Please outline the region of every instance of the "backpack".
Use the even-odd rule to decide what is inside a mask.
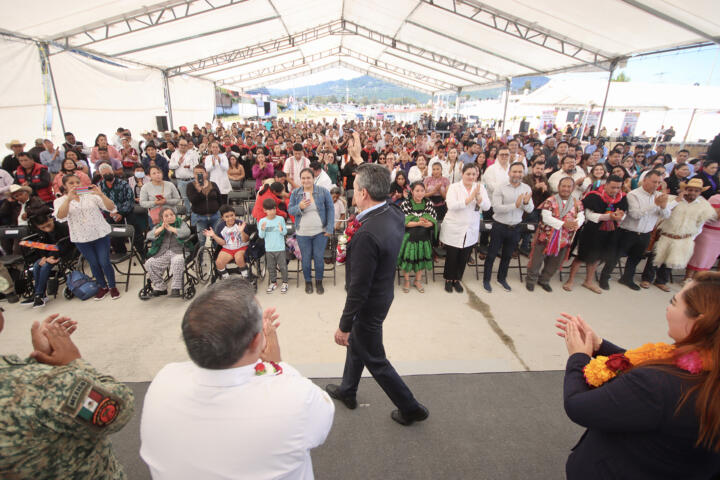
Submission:
[[[74,296],[82,300],[86,300],[93,297],[99,289],[99,285],[93,280],[82,272],[74,270],[66,275],[66,283],[67,287]]]

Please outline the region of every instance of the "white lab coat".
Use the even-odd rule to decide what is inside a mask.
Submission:
[[[446,197],[447,213],[442,223],[440,233],[440,241],[446,245],[458,248],[464,248],[476,244],[478,240],[481,216],[481,212],[476,210],[476,199],[466,205],[465,202],[469,194],[462,181],[449,185]],[[482,211],[490,210],[491,204],[487,191],[483,185],[479,184],[482,200],[479,206]]]

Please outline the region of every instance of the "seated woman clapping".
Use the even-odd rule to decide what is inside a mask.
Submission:
[[[566,469],[568,479],[634,478],[653,479],[710,479],[720,471],[720,354],[720,273],[703,272],[672,298],[666,312],[669,336],[675,341],[671,344],[649,343],[632,350],[624,350],[601,338],[578,316],[564,314],[558,321],[559,335],[565,338],[569,354],[564,381],[564,403],[566,412],[572,421],[588,429],[567,460]]]
[[[165,270],[169,267],[172,279],[171,290],[171,297],[180,297],[182,286],[184,270],[184,262],[183,249],[186,245],[191,232],[187,224],[177,217],[171,207],[163,207],[160,212],[161,223],[153,227],[147,234],[147,239],[153,241],[147,253],[148,258],[145,264],[153,288],[152,296],[167,295],[167,289],[164,277]]]
[[[435,209],[425,197],[426,191],[423,181],[416,181],[411,186],[411,196],[403,201],[400,207],[405,216],[406,232],[403,239],[398,259],[398,265],[403,272],[405,280],[403,291],[408,294],[410,286],[410,273],[415,272],[414,286],[420,293],[424,293],[422,282],[422,270],[432,270],[433,264],[432,242],[437,236],[438,231],[437,216]]]

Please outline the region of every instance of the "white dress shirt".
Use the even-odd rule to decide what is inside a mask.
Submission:
[[[527,204],[521,203],[519,208],[516,205],[517,198],[521,195],[532,192],[531,188],[526,184],[521,182],[516,186],[514,186],[509,182],[495,189],[492,195],[493,220],[503,224],[511,226],[519,224],[522,220],[523,212],[530,214],[534,209],[534,205],[531,198]]]
[[[551,211],[546,209],[541,210],[541,215],[543,223],[547,225],[556,230],[561,230],[564,226],[564,221],[556,217],[554,217]],[[575,219],[578,225],[578,229],[581,227],[585,220],[584,212],[582,211],[578,213]]]
[[[627,194],[628,211],[619,226],[623,229],[638,233],[647,233],[652,231],[655,227],[659,220],[669,218],[672,208],[678,204],[674,200],[668,202],[665,208],[661,208],[655,204],[655,199],[663,193],[656,191],[650,193],[646,192],[642,186],[633,190]]]
[[[580,168],[575,168],[574,172],[570,174],[561,169],[551,175],[548,182],[550,188],[553,193],[557,193],[560,180],[567,177],[572,178],[575,183],[575,186],[571,195],[576,199],[581,200],[585,191],[585,183],[577,184],[577,181],[586,177],[585,172]]]
[[[469,193],[461,181],[450,185],[447,191],[446,197],[447,213],[441,225],[440,234],[440,240],[443,244],[458,248],[463,248],[471,246],[477,243],[479,235],[479,226],[481,218],[481,212],[476,210],[476,206],[479,206],[479,210],[486,211],[490,209],[491,204],[486,189],[482,184],[478,184],[482,202],[478,205],[475,198],[467,206],[465,202],[468,197]]]
[[[407,178],[408,178],[408,183],[411,184],[415,182],[422,182],[427,175],[423,175],[418,166],[412,166],[409,170]],[[429,174],[429,169],[425,171]]]
[[[169,169],[174,171],[174,175],[176,179],[187,180],[193,180],[193,169],[199,162],[199,158],[196,151],[193,149],[188,149],[184,155],[178,150],[175,150],[171,156],[169,162]],[[180,162],[182,157],[182,165]]]
[[[168,364],[154,378],[145,397],[141,421],[141,456],[148,465],[154,480],[192,480],[263,479],[304,480],[313,479],[310,449],[323,444],[333,423],[334,405],[326,393],[287,364],[281,362],[282,374],[255,376],[255,365],[219,370],[203,369],[190,362]]]
[[[332,181],[327,173],[322,169],[320,173],[315,179],[314,184],[318,186],[322,187],[330,191],[333,186]]]
[[[486,169],[482,177],[482,180],[490,196],[492,196],[495,189],[504,184],[509,182],[509,175],[508,175],[510,163],[507,164],[507,168],[503,168],[500,163],[496,161]]]
[[[229,193],[232,189],[228,176],[229,165],[227,157],[221,152],[215,159],[215,163],[213,166],[213,155],[211,154],[207,155],[204,160],[205,168],[209,175],[209,180],[217,185],[222,195]]]

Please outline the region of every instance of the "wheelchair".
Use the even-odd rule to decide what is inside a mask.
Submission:
[[[198,241],[197,232],[192,232],[183,249],[182,254],[184,259],[183,280],[181,290],[181,298],[188,300],[192,299],[197,292],[197,285],[201,282],[196,273],[196,262],[198,262],[198,254],[203,246]],[[143,286],[138,293],[140,300],[148,300],[153,298],[153,290],[151,282],[146,271],[144,269]],[[170,277],[169,266],[164,275],[164,279],[167,283]],[[188,249],[187,243],[194,245]]]
[[[19,280],[16,284],[16,293],[21,297],[27,299],[33,296],[35,290],[33,268],[34,270],[34,264],[40,257],[37,249],[31,246],[19,245],[22,256],[23,265]],[[79,251],[73,247],[72,253],[65,258],[61,258],[60,260],[53,268],[47,283],[46,290],[46,296],[56,298],[59,290],[60,286],[66,283],[66,276],[70,271],[80,269],[81,257]],[[35,233],[22,238],[21,242],[33,242],[39,240],[39,234]],[[65,286],[63,290],[63,295],[65,299],[69,300],[74,297],[73,293]],[[61,240],[67,240],[68,236]]]
[[[258,279],[264,279],[266,274],[264,240],[260,238],[257,230],[257,226],[253,224],[247,224],[246,231],[249,237],[249,244],[245,254],[245,261],[248,272],[247,281],[251,283],[256,292],[258,287]],[[220,278],[215,261],[222,248],[214,242],[212,244],[212,254],[210,278],[211,285]],[[230,274],[240,274],[240,269],[232,260],[226,267],[226,271]]]

